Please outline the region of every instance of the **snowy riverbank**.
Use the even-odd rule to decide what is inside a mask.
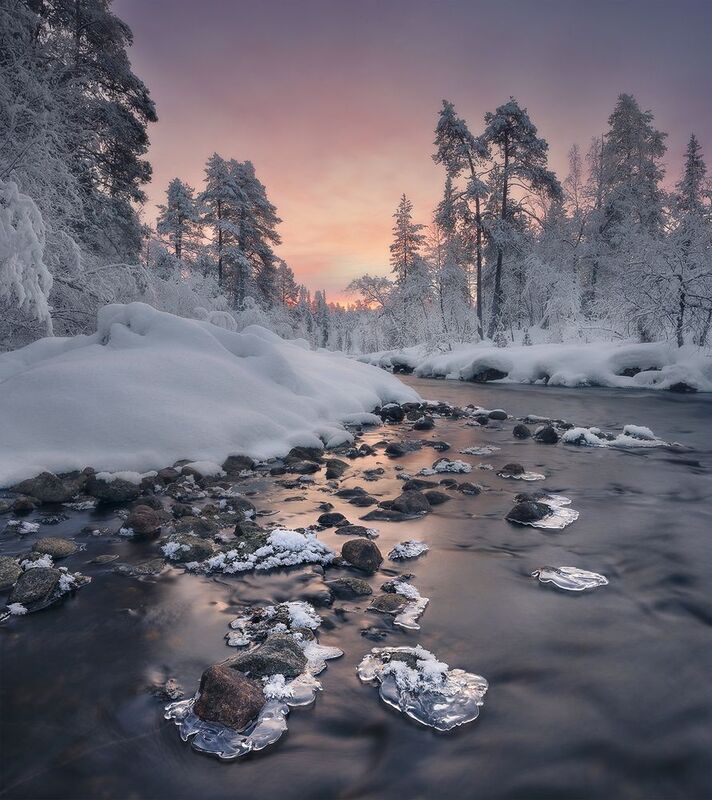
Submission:
[[[499,381],[517,383],[539,383],[554,386],[580,387],[590,386],[712,392],[712,354],[690,346],[679,348],[667,343],[629,344],[600,342],[588,344],[546,344],[500,348],[485,343],[473,344],[455,344],[450,352],[429,353],[423,346],[377,352],[360,356],[359,361],[397,372],[411,372],[420,377],[441,378],[474,381]]]
[[[85,468],[143,471],[160,468],[184,458],[221,462],[232,453],[264,459],[284,454],[294,446],[333,446],[351,439],[344,423],[381,421],[369,413],[384,403],[417,400],[415,392],[387,373],[338,354],[311,351],[302,340],[285,341],[266,329],[252,326],[237,334],[204,322],[178,317],[139,303],[106,306],[99,311],[97,332],[89,336],[43,339],[17,351],[0,355],[0,486],[6,486],[45,471],[60,472]]]

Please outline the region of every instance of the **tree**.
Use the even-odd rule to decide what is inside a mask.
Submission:
[[[513,97],[493,112],[485,113],[485,130],[482,136],[484,145],[498,152],[501,181],[498,187],[501,228],[497,249],[492,306],[488,334],[491,338],[498,327],[504,298],[502,292],[502,279],[506,231],[515,210],[526,211],[527,198],[531,192],[542,191],[552,199],[561,198],[561,188],[555,174],[547,169],[547,157],[548,145],[545,140],[537,136],[537,130],[528,115],[526,109],[522,109]],[[515,187],[525,194],[522,198],[514,200],[510,192]]]
[[[300,288],[295,279],[294,272],[283,259],[278,259],[277,276],[277,286],[279,301],[283,306],[294,306],[298,301],[300,292]]]
[[[434,161],[445,166],[448,178],[452,179],[458,177],[464,169],[470,173],[464,195],[468,200],[474,203],[476,275],[476,301],[479,339],[483,339],[483,284],[482,277],[483,255],[483,225],[482,204],[486,200],[489,190],[483,178],[483,168],[489,157],[489,150],[483,138],[473,136],[464,121],[455,114],[454,104],[443,99],[443,105],[436,128],[435,144],[437,149],[433,157]]]
[[[414,223],[412,218],[413,204],[403,193],[396,211],[393,215],[395,222],[393,228],[393,241],[390,247],[391,258],[390,262],[397,281],[402,284],[407,280],[409,271],[418,257],[425,238],[421,232],[425,227],[421,224]]]
[[[180,261],[183,257],[184,244],[190,245],[191,241],[195,235],[199,220],[198,210],[194,196],[194,189],[178,178],[173,178],[168,185],[166,204],[159,206],[159,215],[157,219],[157,232],[165,236],[173,247],[175,256]]]

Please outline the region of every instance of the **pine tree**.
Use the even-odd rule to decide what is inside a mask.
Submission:
[[[484,144],[498,153],[500,158],[501,182],[498,188],[500,219],[503,230],[497,248],[491,315],[488,334],[491,338],[498,328],[504,299],[502,289],[502,276],[504,263],[504,249],[503,234],[510,223],[515,210],[523,208],[528,192],[541,192],[553,199],[561,197],[561,187],[556,177],[547,167],[547,157],[548,145],[545,140],[537,136],[537,130],[525,109],[521,108],[513,97],[508,102],[497,108],[495,112],[486,112],[485,117],[485,130],[482,137]],[[526,193],[524,199],[512,200],[511,189],[516,187]]]
[[[278,259],[277,276],[277,285],[279,301],[282,306],[295,306],[299,300],[300,288],[295,279],[294,272],[283,259]]]
[[[426,237],[421,232],[425,226],[414,222],[412,217],[413,203],[403,194],[396,211],[393,216],[395,220],[393,228],[393,241],[390,247],[391,258],[390,262],[397,281],[402,284],[408,279],[408,274],[419,255]]]
[[[205,188],[198,198],[204,210],[202,223],[213,229],[213,246],[217,263],[218,279],[218,285],[223,288],[224,280],[224,262],[226,239],[226,226],[230,208],[239,201],[235,194],[235,189],[226,160],[216,153],[208,158],[205,169]]]
[[[173,247],[176,259],[182,260],[184,247],[186,243],[190,248],[191,240],[195,237],[199,216],[194,195],[194,189],[178,178],[173,178],[168,185],[166,204],[159,206],[159,215],[157,219],[157,232],[165,236]]]

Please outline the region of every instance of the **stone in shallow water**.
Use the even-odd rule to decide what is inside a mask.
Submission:
[[[59,583],[62,573],[57,569],[49,567],[36,567],[27,570],[20,575],[9,597],[9,603],[18,603],[29,608],[34,607],[38,609],[50,604],[58,591]]]
[[[579,517],[579,511],[567,507],[571,504],[570,498],[560,495],[552,495],[541,492],[527,494],[525,493],[516,495],[517,504],[507,516],[508,521],[543,529],[554,530],[561,530],[576,521]],[[542,517],[537,518],[539,511],[528,520],[524,519],[527,513],[517,513],[518,519],[513,519],[509,517],[518,509],[523,509],[535,507],[539,509],[540,505],[548,508],[548,513]]]
[[[45,537],[33,543],[32,548],[33,552],[49,554],[54,559],[61,559],[72,555],[77,552],[78,546],[70,540],[59,537]]]
[[[231,668],[253,676],[260,677],[281,674],[287,677],[295,677],[304,671],[307,660],[302,650],[291,635],[277,633],[269,636],[261,645],[254,649],[240,654],[227,663]]]
[[[549,425],[545,425],[537,430],[534,435],[534,439],[538,442],[546,444],[556,444],[559,440],[559,434],[553,426]]]
[[[531,572],[532,577],[536,577],[542,583],[550,583],[561,589],[569,591],[581,591],[607,585],[608,581],[606,577],[597,573],[573,567],[559,567],[545,566]]]
[[[16,560],[8,556],[0,556],[0,591],[5,590],[13,586],[22,572],[22,570]]]
[[[351,577],[341,577],[324,583],[329,587],[336,597],[347,599],[371,595],[373,591],[370,585],[365,581],[359,578]]]
[[[398,544],[389,552],[388,556],[391,560],[408,559],[418,557],[429,550],[428,545],[424,542],[416,540],[407,540]]]
[[[515,425],[512,432],[514,437],[522,440],[526,439],[531,438],[532,435],[530,430],[527,426],[522,423],[518,423],[520,424]]]
[[[431,506],[426,496],[422,492],[410,490],[404,492],[393,501],[392,505],[392,509],[401,513],[408,514],[416,514],[427,513],[431,510]]]
[[[221,664],[215,664],[206,669],[201,678],[198,697],[193,707],[194,713],[204,721],[218,723],[239,730],[243,729],[258,716],[264,704],[265,700],[260,684],[237,671]]]
[[[358,538],[346,541],[342,547],[341,554],[345,561],[352,566],[367,572],[373,572],[381,565],[383,558],[379,549],[370,539]]]
[[[379,694],[384,702],[422,724],[443,731],[471,722],[478,717],[489,684],[483,677],[457,669],[450,669],[447,664],[438,661],[432,653],[421,647],[373,648],[370,654],[366,655],[357,668],[357,673],[361,681],[380,684]]]

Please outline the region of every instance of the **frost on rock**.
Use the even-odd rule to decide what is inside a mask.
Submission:
[[[489,684],[483,677],[457,669],[450,669],[447,664],[438,661],[434,655],[420,646],[373,648],[357,667],[357,674],[362,682],[380,684],[379,695],[384,702],[422,724],[443,731],[474,721],[478,716]]]
[[[575,427],[568,430],[561,437],[562,442],[579,446],[596,447],[609,447],[626,449],[668,446],[669,442],[659,439],[648,427],[633,425],[625,425],[622,433],[616,435],[603,431],[596,427]]]
[[[574,567],[559,567],[545,566],[531,572],[532,577],[536,577],[542,583],[551,583],[561,589],[569,591],[581,591],[607,585],[608,581],[606,577],[597,573],[584,570]]]
[[[464,448],[459,451],[460,454],[478,456],[482,457],[491,455],[501,450],[501,448],[493,445],[487,445],[483,446],[477,447],[476,446]]]
[[[326,668],[326,661],[344,655],[339,648],[320,645],[315,638],[305,637],[304,630],[315,631],[321,623],[321,618],[309,603],[300,600],[262,607],[258,606],[248,609],[245,615],[232,621],[230,625],[233,630],[227,637],[229,646],[247,646],[262,642],[272,633],[288,633],[302,649],[307,660],[305,672],[290,680],[280,673],[262,678],[265,703],[256,719],[245,731],[239,732],[221,724],[203,721],[192,711],[197,696],[167,705],[164,718],[173,719],[184,742],[192,738],[191,744],[194,749],[214,755],[225,760],[231,760],[274,744],[287,730],[286,718],[290,708],[311,705],[322,686],[315,676]]]
[[[433,464],[432,468],[422,468],[418,474],[423,475],[432,475],[440,473],[469,473],[472,469],[471,465],[461,460],[440,459]]]
[[[408,559],[417,557],[429,550],[428,545],[424,542],[416,540],[407,540],[398,544],[389,552],[388,556],[391,560]]]
[[[33,533],[37,533],[40,529],[40,524],[16,519],[8,520],[7,528],[12,530],[19,535],[25,535]]]
[[[265,536],[264,542],[253,543],[254,549],[249,542],[239,542],[235,547],[219,553],[201,562],[189,562],[185,567],[192,571],[206,572],[220,572],[232,574],[254,570],[267,570],[304,564],[329,564],[337,555],[326,545],[318,540],[316,534],[310,531],[303,532],[277,528]]]
[[[28,614],[28,609],[20,603],[12,603],[7,605],[7,610],[10,615],[20,616]]]
[[[419,630],[421,626],[417,623],[429,603],[429,598],[422,596],[416,588],[404,579],[395,579],[385,583],[381,588],[390,595],[395,594],[404,598],[404,604],[399,604],[398,608],[382,607],[377,606],[378,598],[375,598],[369,610],[394,615],[394,625],[409,630]]]

